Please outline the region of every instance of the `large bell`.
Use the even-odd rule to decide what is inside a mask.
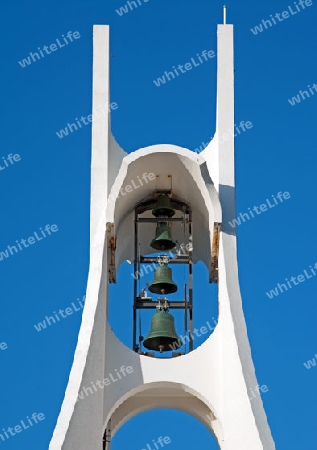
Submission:
[[[176,244],[172,241],[170,228],[169,227],[166,222],[162,222],[164,223],[159,223],[156,229],[156,236],[152,241],[150,244],[151,247],[155,249],[160,251],[163,250],[169,250],[175,247]]]
[[[157,199],[157,203],[155,208],[152,210],[152,214],[156,217],[164,216],[171,217],[175,214],[175,210],[171,207],[171,201],[169,196],[165,194],[160,194]]]
[[[172,351],[181,346],[181,342],[179,337],[177,336],[174,325],[174,317],[165,310],[159,310],[153,315],[149,335],[145,338],[143,343],[146,348],[150,350],[158,351],[162,352],[167,351]]]
[[[176,284],[172,281],[172,270],[165,264],[163,264],[158,267],[155,270],[154,278],[153,282],[149,285],[149,289],[152,293],[161,294],[168,294],[176,292],[178,288]]]

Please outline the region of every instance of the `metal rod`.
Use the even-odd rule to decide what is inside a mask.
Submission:
[[[184,256],[186,255],[180,256],[170,257],[167,255],[170,258],[168,264],[182,264],[189,263],[189,256]],[[141,256],[139,261],[141,264],[150,263],[158,263],[157,258],[158,257],[145,257]]]
[[[138,229],[137,216],[137,212],[135,211],[135,228],[134,255],[134,294],[133,315],[133,348],[132,346],[133,351],[136,351],[136,319],[137,321],[136,313],[137,311],[135,307],[135,300],[138,294],[137,291],[137,282],[139,277],[138,266]]]
[[[189,267],[189,298],[190,308],[189,312],[190,318],[190,336],[189,347],[189,351],[193,351],[193,340],[192,336],[193,328],[193,275],[192,254],[192,250],[190,250],[189,253],[190,258]],[[189,233],[189,238],[190,242],[194,242],[192,240],[192,227],[191,214],[190,212]]]
[[[103,440],[103,450],[110,450],[111,436],[111,419],[110,419],[107,425],[106,429],[104,433]]]
[[[158,304],[158,301],[144,301],[144,299],[140,297],[137,297],[135,303],[135,309],[155,309]],[[169,309],[188,309],[188,311],[191,307],[190,303],[186,301],[169,301],[168,304]]]
[[[184,318],[184,337],[185,335],[186,337],[188,329],[187,331],[188,326],[187,321],[188,323],[188,311],[187,304],[188,306],[187,297],[187,285],[185,282],[185,301]],[[186,348],[186,343],[185,345],[185,350]]]
[[[162,222],[183,222],[184,220],[184,218],[183,217],[179,218],[158,217],[159,218],[139,218],[136,220],[140,223],[145,223]],[[185,219],[186,223],[188,220],[189,219]]]
[[[224,5],[223,8],[223,15],[224,19],[222,20],[224,20],[224,24],[226,24],[226,5]]]

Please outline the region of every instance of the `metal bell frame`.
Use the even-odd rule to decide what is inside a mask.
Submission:
[[[171,258],[166,255],[160,255],[157,257],[146,257],[139,254],[139,226],[143,226],[143,224],[176,222],[183,223],[184,229],[187,230],[190,241],[192,242],[192,212],[190,206],[183,201],[174,196],[171,190],[155,191],[152,195],[138,203],[135,208],[135,219],[134,262],[134,273],[138,275],[134,279],[133,325],[133,341],[132,348],[135,352],[149,356],[155,357],[154,352],[143,352],[142,347],[143,338],[141,335],[137,341],[137,311],[144,309],[156,309],[160,302],[164,300],[167,304],[169,309],[179,309],[184,311],[184,323],[185,333],[189,332],[189,352],[193,350],[193,342],[192,338],[193,326],[193,286],[192,253],[192,248],[188,249],[188,254],[182,255],[176,255]],[[177,264],[184,264],[188,265],[188,282],[186,285],[185,298],[181,300],[176,300],[168,301],[162,298],[155,300],[148,296],[140,295],[138,283],[140,279],[140,268],[141,264],[153,264],[155,263],[172,265]],[[153,211],[157,210],[157,201],[162,195],[169,196],[170,203],[164,199],[164,204],[168,204],[167,209],[169,209],[169,203],[173,209],[177,210],[181,213],[181,217],[172,217],[172,214],[165,216],[158,215],[154,217],[140,217],[140,215],[147,211]],[[173,352],[172,357],[184,354],[179,352]]]

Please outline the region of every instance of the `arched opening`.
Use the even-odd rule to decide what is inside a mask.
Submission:
[[[113,241],[108,261],[110,274],[108,318],[111,327],[121,342],[137,353],[157,358],[167,358],[184,355],[201,345],[215,329],[218,321],[218,308],[217,261],[221,213],[219,201],[212,182],[200,166],[201,162],[185,149],[167,145],[142,149],[134,155],[126,157],[127,166],[120,171],[110,194],[107,214],[112,233],[108,235],[108,242]]]
[[[208,428],[196,418],[187,413],[173,409],[160,408],[138,414],[123,425],[112,438],[110,446],[111,450],[121,450],[125,449],[134,450],[159,450],[198,449],[219,450],[219,446],[216,439]]]
[[[164,412],[156,423],[155,428],[161,437],[164,430],[167,426],[169,430],[180,428],[184,434],[190,430],[180,419],[179,412],[187,413],[181,417],[189,417],[194,418],[212,434],[217,442],[223,442],[223,433],[221,423],[214,408],[200,392],[184,383],[166,382],[157,382],[149,383],[132,390],[118,400],[108,412],[104,425],[104,450],[110,450],[112,440],[124,425],[142,413],[156,414],[155,411],[160,410]],[[152,448],[146,448],[146,450],[159,450],[155,446]],[[142,432],[146,428],[143,423]],[[152,439],[155,443],[155,435]]]

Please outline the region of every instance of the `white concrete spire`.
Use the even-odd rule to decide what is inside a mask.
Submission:
[[[218,25],[217,118],[215,137],[199,156],[187,149],[167,144],[155,145],[140,149],[127,155],[117,147],[111,136],[108,117],[93,118],[92,138],[90,263],[85,306],[73,363],[65,395],[49,450],[101,450],[104,431],[113,436],[124,423],[141,412],[154,408],[175,408],[195,416],[214,434],[221,450],[271,450],[275,449],[260,395],[250,399],[250,388],[255,389],[257,382],[243,312],[238,277],[238,265],[235,232],[227,223],[235,214],[234,133],[230,134],[234,127],[233,56],[233,25],[226,25],[226,15],[224,10],[224,25]],[[215,330],[200,347],[183,356],[167,359],[151,358],[135,352],[121,343],[110,328],[107,318],[108,304],[108,283],[115,281],[115,272],[123,260],[131,258],[133,245],[134,209],[136,203],[153,193],[153,186],[148,183],[124,196],[119,196],[120,189],[140,174],[153,172],[164,183],[167,167],[173,179],[173,195],[186,199],[192,208],[194,228],[193,236],[195,260],[203,260],[210,271],[210,279],[218,278],[219,319]],[[96,107],[109,101],[109,26],[94,26],[93,103]],[[107,379],[120,371],[122,378],[119,383],[108,383]],[[144,232],[140,239],[144,246],[153,236]],[[219,137],[227,133],[229,138],[220,144]],[[97,380],[102,383],[102,387],[91,387]],[[80,392],[85,394],[83,399],[76,401]]]

